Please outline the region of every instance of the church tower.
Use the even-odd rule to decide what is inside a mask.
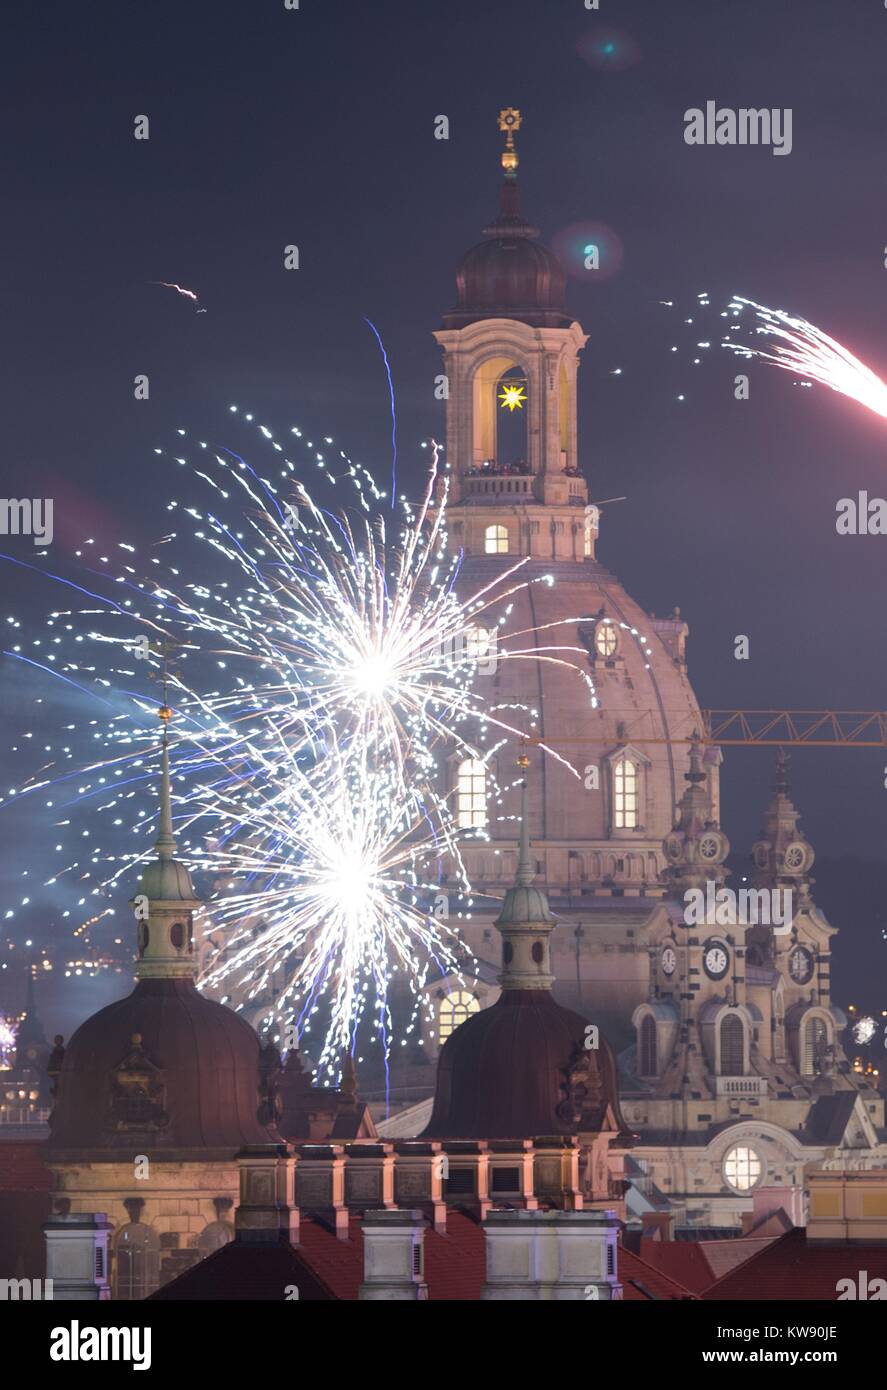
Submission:
[[[521,214],[515,134],[521,126],[520,112],[509,107],[500,113],[499,126],[506,136],[499,214],[483,231],[484,240],[466,253],[457,269],[457,301],[434,336],[443,350],[448,391],[447,456],[451,468],[449,517],[452,536],[468,555],[487,554],[530,555],[543,559],[578,560],[593,554],[597,512],[585,513],[589,489],[579,470],[576,397],[579,354],[588,339],[565,305],[566,274],[554,254],[537,240],[539,232]],[[514,419],[524,424],[522,445],[515,431],[504,427]]]
[[[506,722],[547,745],[528,796],[527,821],[533,848],[533,870],[557,917],[551,937],[551,968],[559,1001],[589,1017],[618,1049],[630,1040],[632,1011],[646,996],[648,960],[644,935],[665,894],[663,840],[672,828],[689,758],[689,737],[703,723],[685,664],[688,627],[676,608],[668,617],[652,617],[635,602],[597,556],[601,509],[591,502],[582,466],[577,420],[579,369],[587,336],[567,305],[567,272],[523,212],[518,175],[520,112],[508,107],[498,115],[504,142],[498,212],[457,265],[455,302],[436,333],[447,383],[446,468],[439,485],[446,502],[447,546],[457,560],[462,598],[485,593],[479,648],[496,651],[477,678],[478,704],[507,711]],[[438,1028],[426,1040],[431,1056],[459,1018],[494,1001],[496,966],[491,960],[499,905],[513,884],[519,853],[514,830],[521,814],[519,788],[507,784],[520,742],[492,749],[493,737],[479,727],[467,737],[476,754],[455,756],[446,771],[460,829],[469,832],[460,848],[476,897],[469,942],[484,964],[474,990],[466,992],[455,977],[441,984]],[[699,755],[704,794],[717,817],[719,750],[706,747]]]

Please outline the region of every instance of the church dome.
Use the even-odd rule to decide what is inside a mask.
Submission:
[[[77,1155],[110,1161],[118,1155],[142,1152],[171,1159],[229,1160],[243,1146],[280,1141],[274,1123],[276,1104],[273,1088],[280,1058],[272,1047],[263,1049],[251,1025],[229,1008],[203,996],[196,988],[192,917],[199,908],[187,867],[175,859],[167,725],[172,713],[165,702],[158,714],[163,722],[160,801],[156,857],[146,866],[133,904],[139,924],[137,982],[131,994],[99,1011],[78,1027],[66,1049],[57,1046],[51,1071],[57,1078],[57,1099],[50,1118],[49,1158]]]
[[[665,861],[661,843],[671,830],[689,766],[692,733],[704,729],[703,716],[687,671],[685,649],[688,627],[677,609],[667,617],[652,618],[601,563],[594,559],[544,560],[529,557],[519,572],[525,587],[507,598],[512,609],[499,639],[499,651],[538,652],[539,661],[499,659],[494,678],[497,704],[538,711],[534,734],[574,763],[580,777],[551,757],[543,763],[544,777],[535,779],[530,796],[530,831],[546,863],[542,875],[550,897],[574,884],[656,884]],[[513,873],[506,846],[515,843],[506,818],[491,820],[489,842],[464,845],[473,885],[503,890]],[[612,797],[589,792],[587,767],[594,766],[601,790],[607,789],[613,764],[626,753],[637,768],[638,806],[635,828],[619,832],[612,827]],[[492,585],[515,563],[515,555],[483,556],[472,550],[461,565],[460,592],[469,595]],[[703,764],[713,820],[718,817],[718,752],[705,750]],[[505,790],[503,817],[515,814],[517,793]],[[505,613],[506,603],[492,602],[489,609],[489,626]],[[582,512],[576,517],[577,545],[582,546]],[[497,509],[496,521],[512,522],[504,507]],[[583,680],[583,674],[593,681],[595,705]],[[514,534],[519,534],[520,517],[514,517]],[[536,582],[549,575],[553,583]]]
[[[446,1041],[440,1054],[433,1113],[423,1137],[445,1139],[518,1139],[571,1134],[608,1128],[607,1113],[611,1109],[618,1128],[623,1128],[618,1105],[615,1065],[611,1051],[602,1037],[598,1050],[585,1049],[588,1023],[580,1015],[559,1005],[548,991],[505,989],[493,1006],[467,1018]]]
[[[142,874],[137,892],[151,900],[189,902],[194,900],[194,891],[189,871],[183,862],[173,859],[157,859],[148,864]]]
[[[566,273],[554,253],[537,240],[538,231],[523,220],[519,211],[517,183],[507,180],[502,187],[500,216],[484,230],[485,240],[472,247],[462,258],[457,268],[457,304],[443,317],[444,328],[460,328],[481,319],[500,317],[519,321],[534,327],[568,327],[574,319],[565,306]]]
[[[276,1132],[268,1123],[272,1113],[261,1093],[264,1068],[261,1045],[252,1028],[232,1010],[201,995],[191,979],[141,979],[129,996],[106,1007],[80,1025],[64,1052],[47,1146],[49,1156],[62,1151],[122,1150],[174,1157],[229,1157],[244,1145],[277,1142]]]
[[[534,886],[528,823],[528,781],[522,778],[519,853],[514,885],[509,889],[495,924],[503,940],[501,995],[495,1004],[463,1022],[444,1043],[439,1059],[433,1114],[423,1138],[508,1140],[624,1129],[619,1109],[615,1064],[608,1045],[582,1016],[560,1005],[551,994],[549,939],[556,923],[543,887]],[[523,754],[518,764],[526,770],[530,760]]]

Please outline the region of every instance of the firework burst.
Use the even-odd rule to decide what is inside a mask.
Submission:
[[[458,915],[470,907],[457,826],[438,764],[455,749],[489,761],[505,739],[535,737],[534,712],[485,700],[477,676],[504,661],[552,661],[573,668],[591,706],[597,704],[582,648],[508,626],[517,590],[552,579],[521,577],[522,560],[466,600],[457,594],[460,561],[446,546],[446,475],[438,479],[436,448],[421,502],[414,508],[401,498],[401,520],[393,529],[371,475],[340,452],[333,464],[296,428],[291,432],[320,474],[320,491],[348,489],[353,503],[328,509],[267,426],[257,425],[257,440],[270,462],[257,468],[235,451],[186,436],[174,461],[200,492],[167,505],[175,528],[150,550],[148,575],[139,575],[136,545],[119,542],[120,560],[84,542],[75,574],[49,576],[78,602],[49,616],[50,635],[7,652],[97,699],[111,718],[89,721],[95,757],[79,759],[73,738],[5,799],[8,806],[44,792],[67,860],[49,882],[78,884],[74,914],[97,919],[116,882],[150,856],[152,818],[144,792],[157,788],[156,704],[143,693],[145,668],[164,677],[177,722],[171,757],[177,832],[187,862],[224,883],[206,910],[212,949],[204,984],[228,991],[233,1002],[278,1035],[295,1015],[303,1031],[325,1022],[321,1056],[325,1066],[344,1042],[353,1047],[357,1023],[371,1005],[387,1058],[393,1040],[388,991],[393,973],[408,982],[413,998],[412,1029],[429,980],[452,972],[458,955],[456,933],[431,910],[431,890],[445,871]],[[70,857],[70,840],[82,835],[90,847]]]
[[[721,344],[740,356],[757,359],[806,379],[817,382],[856,401],[879,416],[887,418],[887,384],[842,344],[808,321],[782,310],[774,310],[737,295],[727,308],[735,318],[749,310],[753,312],[756,335],[762,335],[773,346],[753,347],[740,341],[727,340]]]

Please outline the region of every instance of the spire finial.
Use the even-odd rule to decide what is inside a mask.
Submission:
[[[166,680],[164,677],[164,702],[158,710],[158,717],[162,722],[162,744],[160,810],[158,836],[155,847],[159,859],[169,859],[173,857],[176,847],[172,829],[172,819],[168,740],[168,724],[172,717],[172,710],[166,702]]]
[[[776,753],[776,770],[774,788],[778,794],[787,795],[789,791],[788,766],[791,757],[781,746]]]
[[[515,108],[506,108],[500,111],[498,122],[499,130],[506,134],[506,146],[501,155],[501,163],[506,179],[512,180],[516,179],[519,159],[514,142],[514,133],[521,127],[521,112]]]
[[[528,782],[526,774],[529,764],[529,757],[524,753],[518,758],[518,765],[523,771],[524,775],[521,782],[521,821],[519,841],[519,852],[515,884],[519,886],[528,886],[532,883],[535,876],[530,857],[530,850],[527,800]]]

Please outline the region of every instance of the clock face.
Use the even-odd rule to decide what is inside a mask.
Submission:
[[[805,984],[812,978],[814,966],[814,959],[812,954],[806,947],[798,946],[792,952],[789,959],[789,971],[793,981],[800,984]]]
[[[714,835],[705,835],[700,842],[700,855],[704,860],[712,861],[717,859],[720,851],[720,842],[718,837]]]
[[[676,967],[676,954],[674,948],[670,946],[666,946],[662,952],[661,961],[661,965],[663,972],[666,976],[672,976]]]
[[[722,943],[715,941],[707,942],[704,948],[703,963],[706,972],[711,979],[717,980],[722,978],[726,975],[729,965],[729,956],[726,948]]]
[[[786,869],[795,870],[800,869],[804,864],[806,857],[806,852],[804,846],[796,843],[788,846],[785,853],[784,861]]]

